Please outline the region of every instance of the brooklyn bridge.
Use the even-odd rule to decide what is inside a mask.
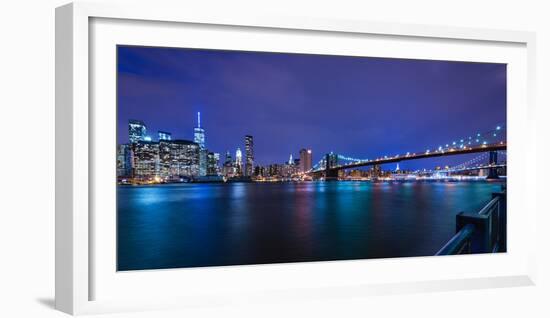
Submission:
[[[458,155],[478,153],[489,154],[478,158],[487,158],[485,164],[472,165],[476,160],[470,160],[463,164],[447,169],[448,172],[454,172],[478,169],[488,169],[487,179],[498,179],[497,168],[506,167],[506,163],[499,162],[499,154],[505,156],[507,147],[506,136],[506,127],[499,125],[493,129],[482,133],[478,133],[430,148],[414,152],[407,152],[390,156],[384,155],[369,159],[359,159],[340,154],[332,153],[328,153],[310,170],[303,174],[327,180],[336,180],[340,170],[352,169],[369,166],[379,166],[384,164],[438,157],[454,156]]]

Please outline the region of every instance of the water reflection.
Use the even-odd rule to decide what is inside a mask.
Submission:
[[[312,182],[263,184],[245,183],[221,184],[181,184],[118,188],[118,270],[164,268],[346,259],[433,255],[454,233],[456,213],[460,211],[475,211],[490,199],[491,193],[499,190],[501,184],[480,182],[383,182],[379,183],[361,182]]]

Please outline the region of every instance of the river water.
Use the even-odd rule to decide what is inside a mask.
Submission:
[[[420,256],[434,255],[455,233],[455,216],[459,211],[475,212],[491,199],[491,193],[500,190],[501,184],[482,181],[456,182],[351,182],[185,184],[172,184],[148,186],[119,186],[117,190],[118,213],[117,218],[117,250],[118,270],[128,270],[312,261]]]

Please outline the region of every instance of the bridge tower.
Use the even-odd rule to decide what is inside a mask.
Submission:
[[[497,151],[490,151],[489,154],[489,165],[494,166],[498,165],[497,164],[498,155]],[[488,174],[487,179],[492,180],[490,179],[494,180],[499,178],[498,176],[497,167],[490,167],[489,170]]]
[[[328,181],[334,180],[338,180],[338,170],[336,169],[331,169],[331,162],[334,160],[331,160],[331,155],[332,154],[328,153],[325,158],[325,180]]]

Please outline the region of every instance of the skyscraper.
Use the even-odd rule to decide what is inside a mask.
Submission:
[[[207,155],[207,175],[209,176],[213,176],[217,175],[218,169],[217,170],[217,165],[216,154],[212,152],[208,152]],[[219,159],[219,154],[218,157]]]
[[[216,173],[218,176],[221,172],[220,165],[220,153],[214,153],[214,157],[216,169]]]
[[[300,167],[299,172],[304,172],[308,171],[312,169],[312,153],[311,149],[301,149],[300,152]]]
[[[199,111],[197,114],[197,127],[194,128],[194,142],[198,144],[201,149],[205,149],[205,132],[204,128],[201,127],[201,116]]]
[[[146,126],[144,122],[139,120],[129,120],[129,140],[131,144],[137,143],[139,141],[144,141],[146,136]]]
[[[198,144],[200,149],[199,158],[199,176],[205,176],[207,172],[207,153],[205,145],[205,130],[201,126],[201,119],[200,112],[197,112],[197,118],[198,122],[197,127],[194,128],[194,142]]]
[[[130,177],[132,170],[132,155],[131,146],[128,144],[122,144],[117,146],[117,177]]]
[[[232,158],[232,157],[229,151],[227,151],[225,157],[225,161],[223,165],[222,173],[224,176],[229,178],[234,176],[235,172],[234,165]]]
[[[246,162],[246,166],[245,175],[251,177],[254,173],[254,152],[253,148],[254,146],[253,141],[253,137],[250,135],[246,135],[245,138],[245,142]]]
[[[163,131],[158,131],[158,140],[160,141],[162,140],[169,141],[173,138],[171,138],[171,133]]]
[[[199,145],[189,140],[161,140],[159,143],[159,151],[160,173],[161,177],[168,179],[178,179],[182,177],[196,177],[199,172]]]
[[[227,151],[225,157],[225,163],[231,163],[232,165],[232,157],[229,151]]]
[[[238,176],[242,176],[243,171],[242,168],[242,152],[240,148],[237,148],[236,153],[236,160],[235,164],[236,174]]]
[[[155,142],[144,141],[140,141],[134,144],[134,177],[143,180],[151,180],[159,176],[159,143]]]

